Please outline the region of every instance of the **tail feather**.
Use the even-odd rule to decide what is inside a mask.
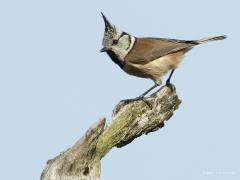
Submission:
[[[226,36],[224,35],[222,36],[218,36],[206,38],[201,39],[196,41],[198,44],[202,44],[207,42],[212,41],[222,40],[226,38]]]

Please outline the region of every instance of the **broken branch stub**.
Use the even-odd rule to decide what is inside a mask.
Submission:
[[[129,103],[120,102],[114,109],[112,115],[112,120],[105,128],[105,119],[102,118],[90,127],[83,137],[72,147],[53,159],[48,161],[47,166],[43,171],[41,178],[41,180],[99,180],[100,176],[100,160],[114,147],[122,147],[132,142],[136,138],[148,133],[153,132],[164,126],[164,121],[168,120],[172,116],[174,111],[177,109],[181,102],[178,98],[175,87],[171,85],[172,86],[164,86],[156,93],[146,99],[147,104],[141,100],[136,101]],[[146,105],[150,103],[152,108]]]

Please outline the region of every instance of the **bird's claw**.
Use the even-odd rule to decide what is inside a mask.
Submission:
[[[151,109],[152,109],[152,105],[143,97],[145,96],[140,96],[132,99],[128,99],[122,100],[120,102],[128,104],[126,103],[128,103],[136,101],[141,100]]]
[[[175,89],[175,88],[173,84],[169,82],[168,83],[167,81],[165,86],[169,87],[172,91]]]
[[[171,85],[170,80],[167,80],[166,83],[166,85]]]

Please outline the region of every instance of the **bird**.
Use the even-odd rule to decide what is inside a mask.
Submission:
[[[166,81],[166,86],[171,84],[170,80],[175,70],[184,57],[185,53],[186,53],[194,47],[198,45],[213,41],[222,40],[226,38],[226,35],[210,37],[197,40],[184,40],[172,39],[153,37],[135,37],[111,24],[104,14],[101,12],[102,17],[105,25],[105,29],[102,43],[103,47],[99,52],[105,52],[109,56],[111,60],[115,63],[125,72],[130,75],[142,78],[146,78],[150,79],[154,81],[154,85],[138,97],[131,99],[133,101],[137,100],[142,99],[150,92],[157,87],[162,84],[161,77],[170,71],[170,74]]]

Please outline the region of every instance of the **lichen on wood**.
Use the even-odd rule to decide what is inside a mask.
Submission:
[[[141,100],[128,103],[121,101],[114,109],[112,115],[112,121],[105,127],[105,118],[102,118],[90,127],[85,134],[75,145],[53,159],[48,161],[47,166],[43,171],[41,178],[41,180],[98,180],[100,177],[100,161],[114,146],[119,148],[132,142],[136,138],[144,134],[147,134],[155,131],[164,126],[164,121],[168,120],[172,116],[174,111],[177,109],[181,102],[178,98],[175,87],[172,84],[167,86],[164,86],[156,93],[147,98],[146,99],[147,103]]]

